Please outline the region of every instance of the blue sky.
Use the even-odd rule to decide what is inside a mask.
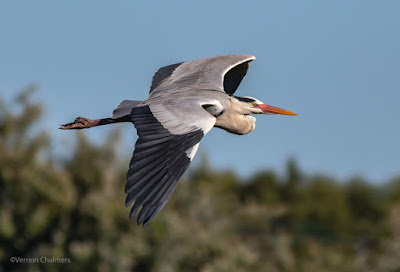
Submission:
[[[41,87],[34,99],[45,102],[47,109],[42,124],[54,137],[53,148],[58,152],[68,152],[70,132],[56,130],[58,124],[71,121],[77,116],[92,118],[106,118],[123,99],[146,99],[153,74],[159,67],[186,60],[225,54],[254,54],[256,58],[236,94],[253,96],[268,104],[296,112],[300,116],[258,116],[256,130],[249,135],[236,136],[217,129],[211,131],[200,144],[200,152],[206,152],[214,168],[230,168],[247,177],[259,169],[270,168],[282,170],[288,157],[294,157],[308,174],[326,172],[339,179],[361,174],[374,182],[381,182],[400,172],[400,130],[398,105],[400,101],[400,1],[394,1],[221,1],[37,1],[0,1],[0,95],[7,100],[29,83],[36,82]],[[124,152],[131,153],[136,134],[132,126],[125,123]],[[89,131],[88,136],[98,142],[113,128],[101,127]]]

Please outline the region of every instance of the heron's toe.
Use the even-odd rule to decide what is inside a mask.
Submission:
[[[81,117],[77,117],[74,121],[74,122],[64,124],[60,125],[60,129],[64,130],[73,129],[82,129],[88,127],[89,121],[89,119]]]

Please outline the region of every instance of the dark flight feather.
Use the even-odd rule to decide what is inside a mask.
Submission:
[[[186,170],[190,163],[190,159],[186,153],[191,148],[199,142],[205,134],[200,129],[187,134],[177,135],[171,133],[165,128],[161,124],[153,115],[148,105],[132,109],[131,120],[137,129],[139,137],[136,143],[135,148],[130,164],[130,168],[127,174],[127,182],[125,188],[127,196],[125,204],[129,206],[135,201],[130,213],[131,219],[140,210],[137,220],[138,224],[148,224],[157,213],[165,204],[174,190],[180,178]]]

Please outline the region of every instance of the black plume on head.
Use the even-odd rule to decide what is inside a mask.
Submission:
[[[256,102],[256,100],[252,98],[246,97],[242,97],[234,96],[235,98],[242,102],[250,103],[251,102]]]

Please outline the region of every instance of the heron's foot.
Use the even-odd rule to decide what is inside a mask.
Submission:
[[[98,124],[99,121],[97,120],[93,120],[82,117],[77,117],[73,122],[60,125],[60,129],[64,130],[75,129],[80,129],[89,128],[94,126]]]

